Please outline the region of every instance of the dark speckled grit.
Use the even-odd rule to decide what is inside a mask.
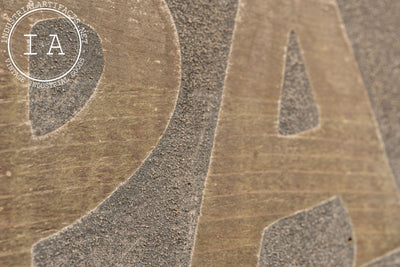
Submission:
[[[82,45],[80,60],[84,65],[84,71],[78,71],[72,79],[70,75],[64,77],[69,81],[65,84],[51,88],[42,87],[47,83],[29,82],[29,115],[32,125],[33,133],[38,136],[44,135],[53,131],[64,125],[80,111],[89,99],[93,93],[101,76],[104,65],[104,60],[100,38],[92,28],[79,22],[77,26],[85,31],[87,40],[83,40]],[[52,19],[38,22],[33,27],[31,33],[38,35],[37,39],[41,39],[49,44],[52,38],[47,38],[56,29],[60,28],[70,34],[60,34],[59,40],[65,56],[58,56],[60,49],[54,49],[52,56],[47,56],[47,60],[42,60],[44,57],[31,56],[29,60],[31,76],[43,80],[54,78],[68,71],[76,60],[77,53],[79,48],[71,44],[76,44],[78,39],[74,29],[67,19]],[[49,49],[48,45],[38,45],[35,49],[36,53],[43,55],[47,53]],[[62,66],[60,69],[55,66]],[[57,46],[57,41],[53,46]],[[57,64],[52,64],[54,60]]]
[[[266,228],[263,235],[259,260],[259,266],[353,266],[355,253],[354,236],[349,216],[340,197],[335,197],[308,210],[302,211],[288,217],[279,220]]]
[[[400,249],[398,249],[396,250],[391,252],[365,265],[362,266],[366,267],[383,267],[400,266]]]
[[[382,0],[378,1],[372,0],[337,0],[338,4],[347,33],[351,43],[367,90],[371,101],[372,107],[376,117],[389,161],[395,176],[398,188],[400,192],[400,92],[399,88],[400,80],[400,57],[399,36],[400,18],[399,14],[400,10],[400,1],[394,0]]]
[[[289,41],[286,50],[286,59],[283,85],[282,86],[282,94],[280,102],[279,121],[279,133],[282,135],[291,135],[300,133],[311,129],[319,125],[319,114],[310,83],[296,34],[294,30],[292,30],[289,35]]]
[[[78,222],[55,235],[41,241],[33,246],[33,263],[38,266],[122,266],[133,265],[170,266],[189,265],[205,180],[208,169],[218,115],[237,7],[237,0],[210,1],[206,0],[166,0],[174,19],[179,37],[182,60],[182,75],[181,86],[176,108],[168,127],[160,142],[138,171],[97,208]]]

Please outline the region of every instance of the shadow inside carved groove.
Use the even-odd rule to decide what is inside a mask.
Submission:
[[[279,134],[284,135],[288,135],[297,134],[311,129],[315,127],[319,124],[319,115],[317,106],[315,102],[310,83],[306,70],[295,31],[293,29],[290,33],[289,40],[286,51],[286,60],[284,72],[284,79],[282,87],[282,94],[280,102],[279,119]]]
[[[354,237],[351,223],[348,214],[340,197],[335,197],[327,201],[308,210],[302,211],[288,217],[279,220],[266,228],[263,235],[259,260],[259,266],[353,266],[355,250],[354,245]]]
[[[73,78],[69,75],[54,82],[66,82],[65,84],[51,88],[47,88],[48,83],[30,81],[29,86],[29,118],[31,121],[34,134],[40,136],[51,132],[62,126],[75,116],[84,106],[93,93],[101,76],[104,65],[104,60],[101,42],[99,37],[95,31],[90,27],[81,23],[77,23],[78,28],[82,29],[85,34],[85,38],[82,42],[81,56],[78,60],[79,64],[74,67],[73,72],[83,65],[85,70],[77,71]],[[74,28],[68,20],[63,18],[40,21],[33,26],[31,34],[36,35],[34,48],[37,55],[29,56],[30,76],[42,80],[50,80],[69,70],[73,65],[75,61],[76,63],[79,47],[75,44],[79,43],[77,34]],[[50,50],[54,55],[47,55],[49,49],[48,45],[52,40],[51,34],[56,33],[59,39],[55,41],[54,46],[60,45],[60,48]]]

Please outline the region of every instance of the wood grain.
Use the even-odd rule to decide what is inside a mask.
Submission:
[[[175,27],[165,3],[160,0],[135,2],[99,1],[71,1],[61,3],[77,14],[82,21],[93,28],[101,38],[104,52],[105,64],[102,76],[94,95],[79,114],[59,130],[43,138],[33,138],[28,115],[28,84],[18,83],[5,66],[1,63],[0,76],[0,213],[0,266],[29,265],[31,246],[40,239],[56,232],[79,218],[94,208],[112,192],[116,187],[129,178],[155,146],[166,128],[175,105],[180,83],[180,56]],[[9,15],[27,3],[23,1],[2,2],[0,11]],[[4,17],[0,29],[4,25],[6,17]],[[4,54],[0,61],[5,62]]]
[[[261,237],[264,228],[278,219],[303,209],[309,208],[335,195],[341,196],[348,211],[354,228],[357,251],[356,260],[358,266],[400,246],[400,203],[393,176],[388,164],[359,70],[341,22],[335,1],[306,0],[302,1],[246,0],[241,2],[235,31],[215,143],[200,216],[192,262],[193,266],[229,266],[233,265],[256,266]],[[296,31],[320,115],[320,123],[317,128],[292,137],[284,137],[277,134],[278,110],[283,74],[285,48],[291,29]]]

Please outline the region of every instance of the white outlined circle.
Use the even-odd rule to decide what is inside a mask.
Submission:
[[[8,50],[9,58],[11,62],[18,72],[27,78],[34,81],[41,82],[52,82],[54,81],[62,78],[69,74],[74,68],[78,62],[81,54],[82,44],[82,42],[78,27],[76,25],[70,17],[59,11],[51,8],[39,8],[30,11],[21,16],[14,24],[11,29],[9,34],[8,41]],[[31,13],[32,13],[38,11],[51,11],[60,14],[65,17],[73,24],[78,35],[80,47],[79,45],[79,52],[76,60],[72,67],[65,73],[62,75],[58,77],[51,79],[47,80],[43,80],[30,77],[20,70],[13,60],[10,49],[11,38],[13,31],[15,27],[22,18]]]

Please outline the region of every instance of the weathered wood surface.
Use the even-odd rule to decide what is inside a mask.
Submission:
[[[31,258],[31,246],[40,239],[58,231],[76,220],[94,208],[134,172],[157,143],[167,125],[175,105],[180,81],[180,56],[175,27],[168,9],[163,1],[120,2],[115,1],[63,1],[64,5],[76,12],[82,21],[93,28],[101,38],[105,62],[102,77],[94,94],[80,113],[60,129],[45,136],[38,138],[33,135],[28,115],[28,83],[19,83],[1,63],[0,117],[0,266],[18,266],[29,265]],[[11,14],[17,9],[27,4],[26,1],[2,1],[0,8],[2,19],[1,29],[6,21],[4,14]],[[5,60],[3,52],[0,58],[2,64]]]
[[[358,63],[365,85],[370,97],[372,107],[378,122],[380,132],[385,145],[385,149],[396,179],[398,188],[400,190],[400,95],[399,85],[400,81],[398,57],[400,57],[400,50],[398,44],[398,30],[400,23],[400,17],[398,16],[400,8],[400,2],[395,0],[386,0],[380,1],[368,0],[364,1],[356,0],[337,0],[339,6],[345,28],[354,50],[355,57]]]
[[[33,136],[29,119],[28,83],[20,84],[4,65],[0,65],[0,266],[30,265],[32,245],[40,239],[58,233],[37,244],[35,257],[37,264],[56,262],[72,263],[78,257],[82,264],[111,262],[152,265],[235,266],[256,266],[259,262],[262,235],[266,227],[301,210],[308,209],[336,195],[340,196],[348,212],[354,235],[343,242],[352,242],[356,252],[355,258],[344,259],[359,266],[400,247],[400,199],[358,65],[348,37],[335,0],[240,0],[232,44],[230,40],[237,1],[180,0],[124,1],[67,1],[62,2],[77,13],[82,21],[94,29],[101,39],[105,61],[102,75],[94,94],[79,114],[59,129],[41,138]],[[297,96],[315,101],[318,111],[313,107],[312,118],[299,123],[310,124],[284,136],[279,131],[281,101],[294,101]],[[299,69],[295,61],[292,68],[285,66],[290,34],[296,32],[300,58],[304,90],[292,90],[289,97],[282,98],[285,77],[295,77]],[[27,3],[19,0],[0,3],[1,28],[15,9]],[[221,94],[230,44],[231,46],[221,108]],[[84,215],[88,215],[63,232],[58,231]],[[397,119],[393,113],[384,134],[391,137],[388,125]],[[291,112],[291,103],[285,103],[285,111]],[[103,208],[87,214],[101,203]],[[289,244],[292,250],[301,244]],[[199,209],[204,187],[201,214]],[[386,117],[378,112],[378,120]],[[102,218],[107,212],[113,216]],[[117,187],[129,178],[124,186]],[[103,202],[115,189],[114,194]]]
[[[341,195],[354,227],[357,254],[356,263],[360,265],[400,246],[400,201],[392,173],[387,161],[362,79],[340,18],[336,1],[275,1],[249,0],[241,2],[234,36],[211,164],[207,180],[192,262],[194,266],[213,266],[256,265],[263,229],[280,218],[313,206],[337,194]],[[287,137],[278,135],[279,102],[283,77],[285,49],[291,29],[296,31],[320,114],[320,125],[314,129],[295,136]]]

